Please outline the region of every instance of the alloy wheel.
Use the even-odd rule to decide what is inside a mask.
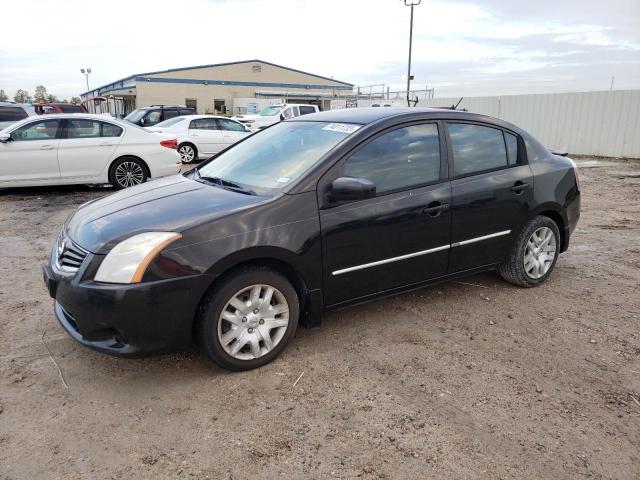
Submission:
[[[232,296],[227,302],[222,310],[218,322],[218,339],[225,352],[232,357],[241,360],[250,360],[258,358],[266,354],[278,345],[286,333],[289,322],[289,306],[285,297],[279,290],[272,286],[263,284],[255,284],[242,289]]]
[[[178,151],[180,155],[181,159],[183,163],[189,163],[193,161],[195,157],[195,153],[194,148],[188,145],[184,145],[180,147]]]
[[[142,167],[137,162],[125,161],[118,165],[115,171],[115,178],[119,185],[124,188],[140,184],[144,181],[144,172]]]
[[[540,227],[533,232],[529,238],[526,245],[523,259],[525,272],[530,278],[537,279],[542,278],[550,269],[556,255],[556,238],[553,231],[547,227]]]

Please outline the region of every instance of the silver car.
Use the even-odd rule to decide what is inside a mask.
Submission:
[[[33,106],[29,104],[23,104],[12,102],[0,102],[0,131],[18,121],[22,120],[31,116],[36,116],[37,114]]]

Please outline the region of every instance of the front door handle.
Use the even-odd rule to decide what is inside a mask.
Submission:
[[[111,143],[105,143],[107,142],[99,144],[99,146],[112,146],[115,144]]]
[[[40,150],[50,150],[54,149],[54,146],[50,145],[44,145],[40,147]]]
[[[509,189],[513,192],[517,194],[521,194],[529,185],[527,182],[523,182],[519,180],[515,182],[515,184]]]
[[[427,207],[423,209],[423,213],[427,214],[433,218],[438,217],[441,213],[449,208],[449,204],[436,201],[429,203]]]

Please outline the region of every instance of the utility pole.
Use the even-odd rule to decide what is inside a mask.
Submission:
[[[412,44],[412,40],[413,20],[414,7],[420,4],[422,0],[404,0],[404,4],[411,7],[410,21],[409,50],[408,62],[407,81],[407,103],[409,107],[411,106],[410,91],[410,83],[412,79],[411,70]]]
[[[91,68],[81,68],[80,70],[83,75],[85,75],[86,79],[86,84],[87,92],[90,90],[89,85],[89,79],[88,81],[89,76],[91,73]]]

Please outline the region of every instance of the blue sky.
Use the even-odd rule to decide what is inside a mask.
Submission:
[[[18,87],[32,91],[40,82],[61,98],[75,96],[86,89],[80,67],[92,67],[91,88],[135,73],[184,66],[258,58],[360,85],[384,83],[394,89],[405,88],[402,76],[406,74],[409,10],[401,0],[159,0],[151,1],[121,0],[69,0],[58,2],[35,0],[6,0],[2,6],[3,26],[0,30],[0,85],[11,97]],[[598,90],[609,89],[612,75],[615,79],[614,88],[640,88],[640,0],[577,1],[571,0],[505,1],[501,0],[425,1],[415,9],[413,71],[416,87],[427,85],[436,89],[436,96],[456,96]],[[44,21],[35,19],[54,19],[50,29]]]

